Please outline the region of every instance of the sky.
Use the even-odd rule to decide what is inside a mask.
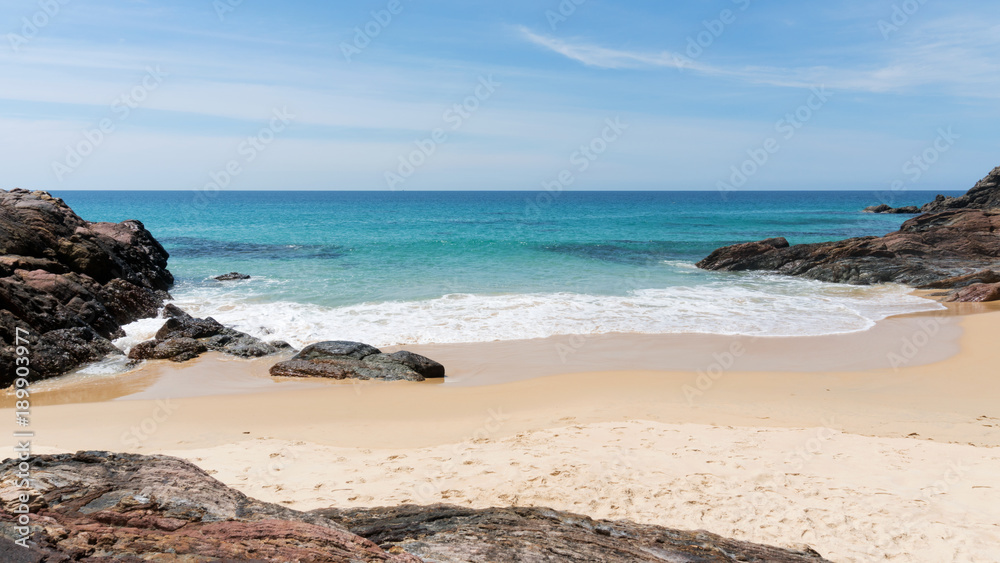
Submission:
[[[633,0],[359,0],[348,2],[233,0],[0,0],[0,188],[59,190],[544,190],[965,190],[1000,163],[1000,14],[991,0],[832,0],[820,3],[785,0]]]

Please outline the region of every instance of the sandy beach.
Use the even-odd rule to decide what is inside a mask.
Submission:
[[[676,353],[683,337],[666,338],[676,358],[638,353],[656,348],[653,336],[619,335],[590,347],[587,339],[575,339],[574,362],[590,361],[595,369],[526,378],[561,367],[539,359],[554,343],[520,343],[525,356],[539,371],[520,374],[515,344],[439,347],[436,351],[460,375],[447,383],[341,383],[322,381],[275,381],[265,374],[272,361],[238,361],[210,355],[183,366],[155,361],[136,373],[109,380],[69,380],[41,385],[33,412],[36,454],[92,449],[165,454],[190,459],[225,483],[254,497],[300,509],[442,503],[475,506],[548,506],[602,518],[625,519],[683,529],[703,529],[731,537],[781,546],[809,545],[833,561],[993,561],[1000,542],[1000,382],[994,376],[1000,353],[994,343],[1000,320],[996,305],[965,306],[938,313],[888,319],[869,332],[804,339],[759,339],[753,342],[688,335],[687,354]],[[473,359],[514,372],[506,382],[492,382]],[[630,369],[608,370],[614,345],[628,344],[629,356],[617,363]],[[654,362],[676,363],[688,369],[650,370]],[[768,357],[770,348],[795,352]],[[13,419],[9,408],[0,417]]]

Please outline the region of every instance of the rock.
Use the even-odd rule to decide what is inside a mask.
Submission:
[[[208,350],[207,344],[188,337],[173,337],[165,340],[153,340],[140,343],[133,347],[129,352],[128,357],[135,360],[145,360],[149,359],[160,360],[170,360],[176,362],[184,362],[195,358]]]
[[[784,237],[766,239],[761,241],[743,243],[725,247],[716,250],[706,258],[696,265],[700,268],[714,270],[734,270],[751,269],[743,265],[749,260],[775,249],[789,248],[789,243]]]
[[[978,209],[983,210],[1000,209],[1000,167],[997,167],[981,180],[963,196],[951,197],[937,194],[936,199],[920,207],[912,206],[894,208],[885,204],[868,207],[864,211],[874,213],[933,213],[957,209]]]
[[[130,561],[385,562],[396,563],[494,561],[499,563],[584,562],[684,562],[727,563],[738,561],[782,563],[823,563],[827,560],[807,548],[795,551],[730,540],[705,532],[687,532],[620,521],[603,521],[543,508],[495,508],[480,510],[441,505],[301,512],[252,499],[220,483],[189,462],[171,457],[80,451],[75,454],[34,456],[32,466],[35,493],[31,497],[30,549],[16,546],[12,539],[20,537],[14,511],[18,506],[17,461],[8,459],[0,467],[0,561]]]
[[[251,279],[250,275],[243,274],[236,272],[232,272],[214,277],[213,279],[220,281],[225,281],[244,280]]]
[[[167,359],[178,362],[190,360],[209,350],[245,358],[254,358],[276,354],[291,347],[285,342],[268,343],[242,332],[226,327],[211,317],[203,319],[194,317],[172,304],[164,306],[163,315],[166,319],[165,323],[156,333],[154,339],[134,346],[129,353],[129,358],[138,360],[151,359]]]
[[[1000,300],[1000,283],[975,283],[959,289],[951,294],[945,301],[952,302],[990,302]]]
[[[406,554],[389,554],[373,543],[354,534],[326,518],[257,501],[223,485],[192,464],[176,458],[95,452],[33,457],[32,475],[37,493],[32,499],[31,549],[16,546],[11,538],[17,538],[14,510],[19,489],[15,488],[16,461],[9,460],[0,465],[0,495],[5,507],[0,513],[0,558],[4,561],[126,561],[152,560],[173,561],[241,561],[380,562],[415,563],[421,560]]]
[[[863,212],[872,213],[905,214],[917,214],[921,213],[920,209],[916,206],[906,206],[897,208],[893,208],[886,204],[880,204],[882,205],[873,206],[865,208]]]
[[[918,289],[955,289],[965,287],[972,284],[990,284],[1000,282],[1000,273],[992,270],[981,270],[981,271],[948,278],[927,284],[918,287]]]
[[[383,354],[379,349],[362,343],[343,341],[329,341],[308,346],[291,359],[272,366],[270,372],[272,376],[287,377],[322,377],[336,379],[358,379],[365,380],[376,379],[388,381],[422,381],[428,378],[439,378],[445,376],[445,368],[440,364],[422,356],[408,352],[399,352],[392,354]]]
[[[76,327],[74,328],[53,330],[42,335],[32,344],[30,372],[37,373],[59,374],[67,372],[83,364],[97,361],[109,355],[123,355],[122,351],[117,348],[108,340],[100,336],[90,327]],[[14,379],[12,370],[2,384],[11,385]]]
[[[740,561],[782,563],[827,561],[814,551],[791,551],[731,540],[705,532],[686,532],[622,521],[598,521],[584,516],[542,508],[527,507],[474,509],[443,505],[366,509],[328,509],[312,511],[343,525],[351,531],[374,542],[386,550],[397,549],[429,561],[448,563],[487,561],[498,563],[540,563],[553,561],[618,563],[635,562],[663,563],[669,561],[718,563]]]
[[[386,356],[393,361],[403,364],[424,377],[429,379],[445,377],[445,369],[443,365],[428,358],[406,351],[399,351]]]
[[[344,341],[326,341],[310,345],[297,354],[293,359],[306,361],[318,359],[348,357],[354,359],[360,360],[368,356],[381,353],[379,349],[363,343]]]
[[[173,338],[205,338],[214,336],[223,331],[225,327],[221,323],[210,317],[203,319],[198,319],[188,316],[184,317],[171,317],[167,319],[163,326],[159,329],[155,335],[155,340],[165,340]]]
[[[906,221],[899,231],[882,237],[864,237],[835,242],[787,246],[779,239],[739,244],[719,249],[697,264],[699,268],[726,271],[761,270],[837,283],[864,284],[894,282],[918,286],[928,286],[978,270],[1000,268],[1000,211],[954,210],[918,216]]]
[[[11,365],[16,356],[15,337],[18,328],[28,331],[33,346],[32,381],[56,376],[115,351],[109,340],[123,335],[121,325],[154,315],[163,302],[174,279],[166,267],[168,254],[139,221],[92,223],[81,219],[63,201],[44,192],[0,191],[0,366]],[[11,385],[13,370],[5,370],[0,376],[0,385]]]

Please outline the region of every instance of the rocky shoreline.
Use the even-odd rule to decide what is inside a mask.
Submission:
[[[923,206],[924,214],[906,221],[897,232],[880,237],[860,237],[835,242],[791,245],[782,237],[732,245],[718,249],[697,264],[700,269],[722,271],[765,271],[828,282],[864,285],[891,282],[905,284],[918,288],[948,290],[942,296],[951,301],[992,301],[1000,299],[1000,201],[1000,166],[965,195],[957,198],[938,197],[935,201]]]
[[[256,500],[225,486],[191,463],[176,458],[99,452],[34,457],[32,472],[34,486],[28,502],[21,502],[16,460],[6,460],[0,467],[0,559],[14,563],[35,563],[65,561],[133,561],[380,562],[441,562],[494,561],[499,563],[584,562],[698,562],[821,563],[827,560],[809,548],[790,550],[731,540],[705,532],[690,532],[618,521],[599,521],[583,516],[541,508],[498,508],[478,510],[444,505],[342,510],[335,508],[301,512]],[[16,515],[24,504],[31,514],[29,526],[19,526]],[[21,547],[14,538],[29,537],[30,547]]]
[[[166,299],[174,278],[166,268],[169,255],[139,221],[131,220],[116,224],[87,222],[76,215],[63,201],[44,192],[0,191],[0,375],[0,386],[9,386],[14,380],[15,341],[19,330],[32,344],[31,381],[62,374],[88,362],[99,360],[109,354],[123,354],[110,341],[125,335],[122,326],[140,319],[156,316]]]

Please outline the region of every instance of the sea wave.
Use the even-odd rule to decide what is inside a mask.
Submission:
[[[321,340],[359,340],[378,346],[436,343],[461,343],[542,338],[557,335],[619,333],[701,333],[768,336],[805,336],[863,331],[890,315],[940,309],[942,305],[910,295],[908,287],[893,285],[858,287],[762,275],[752,275],[696,286],[637,290],[625,295],[592,295],[573,293],[503,294],[450,294],[434,299],[415,301],[391,301],[332,307],[268,300],[266,294],[242,293],[203,285],[175,293],[176,304],[197,317],[212,316],[224,324],[267,340],[282,339],[298,347]],[[119,344],[126,346],[150,336],[159,326],[153,320],[126,327],[129,336]]]

